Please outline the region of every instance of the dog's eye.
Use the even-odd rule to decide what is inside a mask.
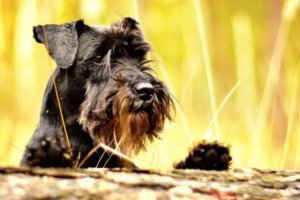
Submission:
[[[98,65],[100,64],[102,60],[102,56],[100,55],[96,55],[93,60],[94,63]]]

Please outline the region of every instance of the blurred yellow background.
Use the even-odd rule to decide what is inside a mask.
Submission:
[[[38,119],[41,102],[46,83],[55,65],[54,62],[49,63],[48,56],[43,46],[36,43],[32,36],[32,26],[39,24],[62,23],[84,18],[86,24],[109,24],[125,16],[131,16],[139,21],[146,38],[155,50],[150,56],[158,60],[154,65],[159,77],[166,82],[178,100],[177,111],[175,122],[167,123],[161,139],[148,146],[148,151],[139,155],[135,159],[139,166],[153,168],[171,168],[172,163],[185,156],[189,147],[201,139],[218,140],[232,145],[233,167],[255,167],[279,169],[284,168],[300,170],[300,77],[299,72],[300,62],[300,27],[299,0],[248,1],[232,0],[154,0],[150,1],[128,0],[18,0],[10,1],[0,0],[0,165],[18,165],[23,150],[35,128]]]

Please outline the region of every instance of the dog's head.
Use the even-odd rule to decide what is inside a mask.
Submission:
[[[171,119],[171,111],[175,107],[170,93],[164,83],[153,76],[153,70],[147,66],[151,63],[146,58],[147,54],[150,50],[150,45],[145,41],[137,22],[130,18],[125,18],[109,26],[92,27],[84,24],[82,20],[61,25],[53,25],[39,26],[34,28],[34,36],[37,41],[47,45],[49,53],[62,70],[72,70],[72,74],[78,78],[84,79],[85,99],[81,104],[79,122],[89,133],[93,140],[96,144],[101,142],[111,147],[116,148],[126,154],[134,154],[143,149],[147,139],[152,140],[162,131],[165,119]]]

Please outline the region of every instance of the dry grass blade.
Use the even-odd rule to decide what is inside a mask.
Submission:
[[[284,143],[283,152],[280,165],[281,168],[284,168],[287,160],[290,147],[290,145],[294,139],[292,136],[293,131],[293,127],[295,124],[296,119],[295,118],[297,110],[298,103],[299,101],[297,92],[299,87],[299,66],[296,70],[295,75],[294,73],[292,88],[293,88],[291,96],[288,119],[289,119],[288,124],[285,141]],[[296,163],[297,159],[295,162]]]
[[[139,16],[139,11],[138,0],[132,0],[133,7],[134,11],[134,15],[136,20],[139,21],[140,17]]]
[[[186,95],[189,88],[190,88],[193,81],[196,75],[198,70],[197,71],[197,67],[196,70],[195,68],[191,76],[188,80],[183,90],[182,95],[181,102],[183,103],[185,100]]]
[[[105,152],[104,150],[100,157],[96,165],[96,167],[98,167],[103,158],[105,154]],[[109,144],[109,146],[113,143],[113,139]]]
[[[278,80],[280,79],[280,75],[281,63],[283,55],[284,47],[286,42],[287,36],[290,26],[290,24],[296,11],[298,7],[294,6],[294,7],[290,6],[296,2],[291,0],[290,0],[285,3],[282,12],[282,19],[279,28],[275,43],[274,49],[270,60],[268,73],[263,92],[263,94],[258,113],[256,125],[254,132],[256,135],[252,136],[251,155],[259,155],[261,152],[262,143],[264,142],[264,137],[267,137],[269,130],[264,130],[268,127],[267,124],[268,120],[267,119],[267,114],[270,110],[274,100],[275,94],[278,89]],[[250,163],[255,163],[257,158],[256,156],[252,156]],[[298,3],[296,5],[300,2],[297,0]]]
[[[222,109],[226,103],[237,89],[240,83],[240,81],[238,81],[228,93],[225,97],[216,111],[205,132],[205,134],[210,133],[210,131],[209,131],[212,127],[216,120],[217,120]],[[213,140],[218,140],[218,138],[216,138]]]
[[[190,126],[186,117],[180,105],[176,99],[175,102],[174,100],[176,108],[176,114],[178,113],[179,116],[184,128],[184,132],[188,140],[189,144],[193,144],[194,138],[194,137],[190,128]],[[168,74],[162,62],[158,61],[155,63],[157,63],[160,71],[161,71],[163,78],[163,79],[167,84],[171,92],[175,97],[177,96],[173,87],[172,86],[169,75]],[[162,60],[157,54],[158,59],[154,58],[154,60]],[[154,56],[153,54],[152,56]]]
[[[214,85],[213,76],[212,77],[210,58],[206,33],[204,21],[204,14],[203,16],[201,1],[195,0],[194,1],[194,5],[196,16],[197,22],[197,26],[201,42],[201,46],[203,54],[205,69],[208,83],[209,91],[211,106],[212,114],[215,115],[217,109]],[[214,120],[214,126],[216,130],[216,136],[217,140],[221,140],[221,135],[219,127],[218,119]]]
[[[71,157],[73,154],[71,146],[69,139],[67,130],[66,128],[64,116],[62,110],[59,93],[54,75],[54,73],[52,73],[51,77],[53,82],[55,94],[58,106],[60,116],[63,128],[64,133],[67,143],[67,145],[70,151]],[[45,46],[47,50],[48,54],[48,57],[49,65],[52,69],[53,72],[55,70],[51,64],[49,52],[49,48],[48,39],[44,26],[42,26],[43,35],[45,39]],[[36,0],[36,3],[39,13],[41,19],[42,19],[42,15],[41,14],[38,2]]]
[[[79,168],[83,166],[83,165],[91,155],[97,151],[97,150],[101,148],[108,152],[109,152],[114,155],[115,155],[124,160],[129,162],[134,163],[133,160],[126,155],[106,145],[102,143],[100,143],[91,150],[79,164],[77,167]]]
[[[6,143],[7,143],[16,149],[21,152],[24,152],[24,149],[22,149],[13,143],[0,136],[0,139],[4,141]]]
[[[234,49],[237,71],[237,79],[241,81],[241,84],[238,92],[237,97],[238,104],[241,110],[242,116],[240,116],[244,118],[242,123],[244,123],[248,129],[247,131],[250,137],[252,133],[254,125],[255,119],[257,101],[257,96],[256,73],[256,61],[255,57],[256,53],[254,37],[254,33],[252,19],[249,14],[243,12],[239,12],[234,14],[232,20],[233,37],[234,45]],[[244,100],[247,99],[247,101]]]
[[[295,155],[294,169],[299,169],[300,167],[300,146],[299,142],[300,140],[300,125],[297,126],[297,130],[296,132],[298,137],[297,138],[298,144],[297,142],[296,157]]]
[[[126,155],[106,145],[102,143],[101,142],[98,146],[104,149],[104,150],[109,152],[117,156],[122,159],[132,163],[134,163],[132,159]]]

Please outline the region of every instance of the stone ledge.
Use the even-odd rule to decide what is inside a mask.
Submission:
[[[221,200],[254,199],[300,199],[300,171],[282,170],[283,171],[251,169],[237,169],[230,171],[177,170],[169,171],[136,170],[126,169],[52,169],[30,168],[0,167],[0,199],[12,200],[45,199],[105,199],[125,199],[123,200],[138,199],[144,200],[151,199],[212,199]]]

